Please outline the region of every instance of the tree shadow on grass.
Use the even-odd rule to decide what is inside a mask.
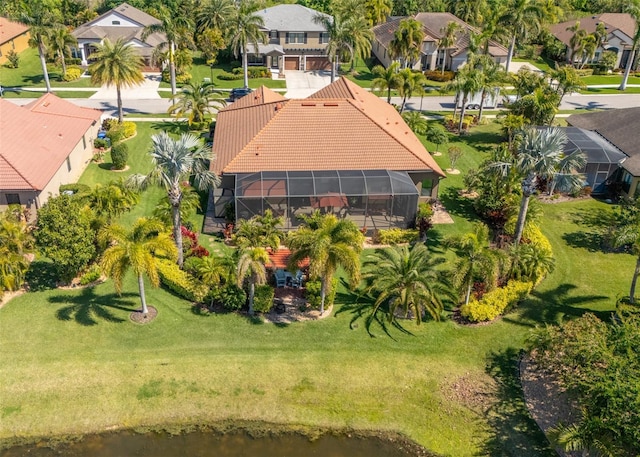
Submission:
[[[460,196],[459,192],[461,189],[457,187],[451,187],[440,193],[439,198],[449,213],[465,218],[471,221],[476,220],[477,216],[473,207],[473,200],[471,199]]]
[[[495,145],[501,143],[506,140],[502,135],[492,132],[479,132],[472,129],[469,133],[465,135],[461,141],[481,152],[489,152],[495,149]]]
[[[126,315],[138,309],[137,304],[137,300],[131,300],[132,297],[138,298],[138,295],[134,293],[125,293],[119,296],[115,293],[103,295],[99,295],[95,293],[95,288],[90,287],[83,289],[78,295],[66,294],[54,295],[48,299],[50,303],[66,305],[57,310],[56,317],[60,320],[65,321],[69,321],[73,319],[79,324],[85,326],[93,326],[98,324],[98,319],[113,323],[118,323],[125,322],[127,319],[117,316],[115,312],[120,311],[126,312]]]
[[[485,372],[493,378],[497,386],[496,393],[497,402],[484,412],[490,438],[481,444],[481,448],[477,455],[525,457],[542,456],[557,457],[545,436],[530,415],[524,399],[519,376],[519,365],[520,355],[518,350],[514,348],[509,348],[501,352],[488,354]]]
[[[47,260],[34,260],[30,265],[25,279],[29,286],[29,290],[34,292],[48,290],[56,288],[57,276],[52,262]]]
[[[174,134],[179,135],[184,133],[188,133],[188,126],[186,122],[162,121],[157,122],[153,122],[151,127],[155,130],[162,130]]]
[[[598,208],[595,209],[591,208],[588,210],[579,210],[574,212],[570,215],[573,223],[586,229],[562,235],[563,239],[570,247],[586,249],[591,252],[616,252],[607,242],[605,234],[615,225],[615,215],[610,209]]]
[[[533,291],[528,299],[523,302],[520,306],[521,311],[517,318],[506,317],[502,320],[515,324],[533,327],[542,324],[556,324],[561,322],[567,317],[573,318],[582,316],[584,313],[589,312],[596,314],[600,319],[607,320],[609,317],[609,312],[580,308],[579,305],[589,304],[597,300],[605,300],[611,298],[603,295],[588,295],[570,296],[571,292],[578,288],[573,284],[564,283],[551,290],[543,292]]]

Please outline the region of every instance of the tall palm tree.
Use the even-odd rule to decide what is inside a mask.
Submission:
[[[77,45],[77,40],[69,31],[65,26],[57,26],[50,31],[49,36],[49,44],[52,49],[58,56],[61,62],[63,74],[64,76],[66,73],[66,57],[70,55],[71,51],[71,47]]]
[[[320,25],[326,30],[329,37],[329,42],[326,49],[327,55],[331,63],[331,82],[334,83],[338,69],[338,65],[342,57],[346,55],[353,57],[354,53],[353,43],[349,33],[349,26],[348,21],[342,20],[342,16],[338,14],[332,17],[321,14],[316,14],[313,19],[314,22]]]
[[[400,309],[406,317],[412,312],[418,325],[422,320],[422,316],[426,311],[435,321],[439,320],[443,309],[443,298],[449,295],[448,288],[443,276],[437,267],[445,260],[433,258],[424,244],[415,244],[410,248],[406,246],[395,246],[376,251],[365,258],[363,266],[363,279],[366,285],[366,291],[376,297],[370,318],[374,316],[383,306],[388,322],[394,322]]]
[[[109,247],[105,250],[100,263],[101,267],[106,275],[113,279],[115,288],[119,294],[122,290],[122,282],[127,270],[132,269],[137,278],[143,314],[147,314],[148,310],[146,301],[144,281],[143,277],[147,276],[153,286],[157,287],[159,283],[159,278],[156,261],[157,256],[176,258],[176,249],[168,233],[164,233],[164,225],[158,220],[142,218],[137,220],[128,232],[124,227],[115,224],[107,227],[99,233],[99,239],[102,244]]]
[[[30,36],[29,44],[33,47],[37,48],[47,92],[51,92],[51,87],[48,73],[46,65],[46,47],[49,41],[49,34],[51,29],[60,24],[60,17],[56,14],[57,10],[48,7],[43,0],[33,0],[22,3],[21,11],[19,15],[14,18],[28,27]]]
[[[180,209],[183,197],[183,188],[181,184],[191,178],[196,188],[200,190],[206,190],[218,184],[219,178],[207,168],[211,159],[211,151],[203,145],[202,140],[192,134],[182,134],[179,139],[173,139],[165,131],[152,136],[153,147],[150,152],[153,168],[149,175],[133,175],[129,178],[131,183],[140,188],[144,188],[153,183],[157,183],[166,190],[171,206],[173,230],[173,235],[178,251],[177,261],[179,266],[183,266],[183,248],[181,227],[182,223]]]
[[[105,84],[108,86],[114,85],[116,88],[118,112],[118,119],[121,124],[123,120],[123,115],[121,91],[121,87],[129,87],[141,84],[144,80],[142,73],[143,61],[137,52],[135,48],[129,45],[120,37],[114,44],[108,39],[104,39],[102,43],[96,45],[97,50],[93,55],[96,60],[90,65],[89,69],[92,83],[101,85]]]
[[[356,58],[365,59],[371,55],[372,40],[374,39],[374,35],[371,29],[370,25],[365,16],[354,15],[344,22],[347,35],[351,41],[351,47],[353,51],[353,55],[351,57],[351,67],[350,71],[354,71]]]
[[[501,65],[497,64],[489,55],[483,54],[479,55],[472,55],[468,64],[475,66],[480,72],[479,85],[479,89],[481,92],[481,101],[478,116],[478,120],[481,121],[485,104],[489,95],[495,91],[497,87],[501,85],[506,79],[506,74]]]
[[[252,0],[239,0],[235,13],[229,22],[229,44],[236,58],[240,52],[242,58],[244,81],[244,87],[248,89],[248,61],[249,45],[253,46],[256,53],[258,49],[259,43],[265,44],[268,38],[263,30],[264,26],[264,19],[256,13],[261,6]]]
[[[456,43],[457,39],[457,35],[461,30],[461,26],[457,22],[453,21],[449,21],[446,26],[441,29],[442,36],[438,42],[438,50],[443,49],[442,73],[443,75],[447,64],[448,50],[454,47]]]
[[[394,37],[390,43],[390,50],[393,58],[400,59],[402,68],[412,68],[421,55],[422,45],[425,35],[422,23],[412,18],[408,18],[400,21],[398,27],[394,33]]]
[[[583,66],[590,60],[594,58],[598,45],[598,38],[593,34],[589,34],[583,38],[581,42],[582,56],[580,66],[581,69],[585,67]]]
[[[237,285],[241,288],[246,278],[248,280],[249,288],[249,314],[252,315],[254,314],[253,306],[255,294],[255,285],[265,284],[266,280],[266,270],[265,266],[269,259],[266,249],[262,247],[247,247],[240,250],[237,267]]]
[[[579,188],[582,184],[584,178],[575,172],[582,168],[586,162],[584,155],[580,153],[564,155],[564,147],[568,140],[564,131],[558,128],[549,128],[542,130],[531,128],[524,131],[515,155],[511,161],[501,162],[496,162],[492,165],[501,170],[505,177],[513,168],[521,178],[521,184],[522,194],[514,238],[515,245],[520,243],[525,226],[530,197],[534,194],[541,179],[549,181],[556,180],[562,180],[562,185],[569,189]]]
[[[508,0],[501,15],[498,17],[498,24],[507,30],[510,36],[508,52],[506,64],[506,70],[508,71],[513,58],[516,42],[525,39],[527,36],[540,30],[545,19],[545,9],[539,0]]]
[[[391,104],[391,91],[398,88],[399,80],[398,71],[400,66],[399,62],[392,62],[386,69],[381,65],[377,65],[372,68],[372,74],[377,77],[372,82],[372,88],[375,90],[387,90],[387,103]]]
[[[636,55],[640,46],[640,2],[636,0],[637,1],[631,2],[627,5],[626,10],[634,19],[636,23],[635,26],[635,33],[633,37],[631,50],[620,86],[619,85],[619,90],[626,90],[626,88],[631,69],[636,59]]]
[[[321,280],[321,303],[320,314],[324,313],[325,298],[337,269],[341,266],[353,285],[357,284],[360,274],[360,264],[359,255],[362,250],[364,236],[353,221],[344,219],[339,220],[332,213],[322,216],[318,214],[312,219],[312,223],[302,227],[289,235],[286,242],[292,253],[289,262],[289,268],[295,270],[301,261],[308,258],[310,263],[310,276]]]
[[[560,103],[565,95],[577,91],[586,87],[586,86],[576,69],[570,66],[562,66],[548,72],[549,79],[556,85],[555,91],[560,97],[559,101]]]
[[[175,97],[177,91],[176,86],[176,68],[175,61],[176,43],[184,37],[193,32],[193,22],[188,16],[176,15],[164,7],[159,10],[160,22],[149,25],[144,28],[142,35],[143,40],[153,33],[163,33],[166,37],[167,41],[158,45],[158,48],[168,47],[168,58],[170,74],[172,99]]]
[[[463,21],[476,26],[484,25],[483,16],[487,8],[487,4],[486,0],[482,0],[478,1],[474,0],[448,0],[447,10]]]
[[[236,245],[242,248],[253,247],[268,247],[275,251],[279,249],[281,243],[285,237],[283,232],[277,228],[282,225],[284,221],[282,217],[274,217],[273,212],[269,209],[264,212],[264,215],[257,215],[248,220],[240,220],[233,238]]]
[[[488,289],[495,287],[499,274],[500,256],[499,251],[492,249],[489,244],[489,229],[485,224],[477,223],[473,226],[473,231],[464,235],[452,237],[446,240],[446,244],[450,247],[454,249],[459,258],[455,265],[454,278],[455,283],[459,286],[465,297],[465,304],[469,304],[472,287],[475,281],[480,280],[484,282],[488,287]]]
[[[366,14],[371,26],[374,26],[382,23],[386,21],[387,17],[391,14],[393,5],[391,0],[368,0],[365,2]]]
[[[423,88],[426,83],[426,78],[422,72],[415,72],[409,68],[405,68],[398,73],[399,82],[398,83],[398,87],[399,94],[402,98],[402,102],[400,110],[401,114],[404,110],[407,99],[413,95],[422,93],[424,90]]]
[[[224,30],[225,26],[234,14],[234,5],[231,0],[207,0],[196,13],[196,32],[200,34],[208,29],[215,29]]]
[[[583,39],[587,35],[586,30],[582,29],[580,25],[580,21],[576,21],[574,25],[566,28],[566,30],[572,32],[572,35],[569,41],[569,46],[570,54],[568,60],[571,65],[574,65],[575,56],[579,49]]]
[[[220,91],[216,89],[214,85],[210,83],[206,83],[192,82],[192,83],[184,85],[178,97],[178,101],[168,108],[168,112],[174,114],[177,118],[188,114],[188,123],[190,126],[194,123],[198,124],[202,122],[206,114],[210,114],[213,110],[217,110],[225,106],[226,102]]]
[[[612,234],[613,238],[613,243],[615,247],[629,246],[632,254],[636,255],[636,264],[631,282],[629,298],[631,304],[635,304],[635,292],[638,278],[640,275],[640,212],[637,211],[640,201],[636,199],[630,207],[635,210],[630,213],[632,217],[627,217],[621,218],[622,224],[614,229]],[[624,205],[621,208],[626,209]]]
[[[446,86],[457,91],[461,94],[462,102],[458,129],[458,133],[462,132],[463,125],[466,108],[470,96],[480,90],[482,74],[478,69],[470,65],[466,65],[458,71],[454,80]]]

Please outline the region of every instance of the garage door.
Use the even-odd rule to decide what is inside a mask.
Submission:
[[[329,60],[325,57],[306,57],[306,71],[317,70],[330,70],[331,66]]]
[[[285,70],[299,70],[299,58],[297,57],[285,57]]]

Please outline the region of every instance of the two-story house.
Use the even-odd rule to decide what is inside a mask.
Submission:
[[[375,37],[372,46],[372,52],[386,68],[394,59],[391,54],[390,46],[401,21],[410,17],[421,23],[424,34],[424,39],[422,43],[420,57],[415,63],[413,69],[418,70],[433,70],[444,67],[445,69],[455,71],[466,62],[470,51],[470,34],[479,34],[480,32],[451,13],[442,13],[426,12],[407,17],[394,17],[387,22],[376,26],[372,29]],[[488,53],[497,63],[504,64],[507,58],[508,50],[494,40],[488,40]],[[453,46],[446,48],[440,46],[445,29],[450,22],[455,22],[458,26]]]
[[[256,12],[264,21],[264,31],[268,38],[267,44],[260,44],[257,50],[250,48],[254,52],[248,56],[250,64],[266,66],[281,73],[287,70],[329,70],[331,66],[326,54],[326,50],[329,40],[329,36],[325,28],[314,20],[317,15],[329,16],[298,4],[281,4]]]
[[[156,48],[163,45],[166,41],[164,33],[152,33],[143,40],[142,35],[145,27],[154,24],[159,24],[160,20],[126,3],[120,5],[72,31],[78,42],[78,47],[74,51],[74,56],[80,58],[83,65],[87,65],[91,59],[91,54],[95,49],[95,45],[101,43],[105,39],[109,39],[112,43],[121,38],[129,45],[134,47],[143,58],[147,67],[153,67],[153,54]]]

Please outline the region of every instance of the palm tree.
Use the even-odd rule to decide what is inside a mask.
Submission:
[[[512,60],[515,48],[516,42],[524,40],[530,33],[534,33],[540,30],[545,16],[545,10],[540,2],[536,0],[509,0],[498,20],[498,25],[506,29],[510,35],[508,53],[506,64],[506,69],[508,72]]]
[[[12,291],[18,290],[24,282],[26,274],[29,268],[30,263],[24,255],[10,250],[8,247],[0,245],[0,297],[5,290]]]
[[[142,307],[142,313],[146,315],[148,311],[145,294],[145,290],[143,277],[146,275],[154,287],[159,286],[159,276],[156,261],[157,256],[176,258],[176,249],[168,233],[164,233],[164,225],[159,221],[151,219],[141,218],[136,221],[130,231],[119,225],[115,224],[107,227],[99,233],[99,239],[102,244],[109,247],[105,250],[100,263],[102,269],[107,276],[113,279],[115,288],[119,295],[122,290],[122,282],[125,274],[131,268],[137,277]]]
[[[234,14],[234,4],[229,0],[208,0],[198,11],[196,14],[196,31],[199,35],[208,29],[216,29],[223,30],[225,26]]]
[[[109,222],[114,218],[132,209],[139,201],[139,193],[134,189],[127,185],[124,180],[120,180],[104,185],[98,184],[92,189],[87,198],[90,206],[95,211],[98,216],[105,216]]]
[[[223,284],[227,284],[234,280],[236,265],[231,256],[226,255],[222,256],[211,255],[200,258],[196,258],[195,272],[197,276],[202,282],[210,287],[217,286]],[[211,306],[215,298],[215,294],[211,294]]]
[[[464,293],[465,299],[465,304],[469,304],[472,287],[475,281],[480,280],[484,282],[488,287],[488,289],[495,287],[499,274],[500,256],[499,251],[492,249],[489,244],[489,229],[485,224],[477,223],[473,226],[473,231],[461,236],[452,237],[446,240],[446,244],[455,250],[459,258],[455,265],[454,277],[454,281]]]
[[[461,28],[457,22],[453,21],[449,21],[446,26],[441,29],[442,36],[438,42],[438,50],[443,49],[442,73],[443,75],[446,67],[448,54],[447,53],[448,49],[452,48],[455,46],[457,39],[457,35]]]
[[[518,280],[531,281],[534,285],[539,283],[545,276],[553,271],[555,267],[555,260],[552,252],[546,249],[542,249],[536,245],[527,243],[523,244],[513,245],[510,252],[510,272],[509,276]]]
[[[530,128],[525,130],[517,147],[517,152],[511,161],[503,162],[496,162],[491,166],[498,167],[505,177],[513,168],[521,177],[521,183],[522,195],[514,239],[515,245],[520,243],[526,220],[530,197],[534,194],[541,179],[549,181],[558,180],[565,187],[569,189],[579,188],[582,184],[584,178],[575,172],[586,164],[585,156],[580,153],[564,155],[564,147],[568,140],[564,131],[558,128],[549,128],[542,130]]]
[[[359,57],[364,60],[371,55],[372,40],[374,39],[374,35],[365,16],[353,15],[345,22],[345,30],[348,37],[350,37],[351,43],[351,48],[353,51],[353,55],[351,55],[351,67],[350,71],[354,71],[356,58]]]
[[[254,315],[253,305],[255,294],[255,285],[265,284],[266,280],[266,270],[265,265],[269,259],[266,249],[262,247],[247,247],[240,250],[237,267],[237,286],[242,287],[244,280],[248,278],[249,290],[249,314]]]
[[[397,89],[399,82],[398,72],[400,64],[397,62],[392,62],[386,69],[381,65],[377,65],[373,67],[372,72],[376,77],[372,82],[372,90],[387,90],[387,103],[391,104],[391,93],[392,89]]]
[[[50,30],[59,24],[59,18],[56,14],[57,10],[48,7],[43,0],[33,0],[28,2],[24,2],[22,6],[20,15],[14,18],[18,21],[29,27],[30,38],[29,43],[32,47],[37,47],[46,88],[46,92],[51,92],[51,87],[45,59],[46,55],[46,47],[48,41]]]
[[[560,96],[559,103],[560,103],[565,95],[577,91],[586,87],[586,86],[576,69],[570,66],[562,66],[550,71],[548,75],[551,80],[556,84],[556,93]]]
[[[257,215],[248,220],[240,220],[233,238],[236,245],[242,248],[255,247],[268,247],[275,251],[279,249],[281,243],[284,238],[284,233],[277,228],[283,224],[283,217],[274,217],[272,211],[269,209],[264,212],[264,215]]]
[[[203,121],[206,114],[210,114],[214,109],[217,110],[226,105],[224,98],[212,83],[205,83],[193,82],[184,86],[178,96],[178,101],[168,108],[168,112],[173,114],[177,117],[181,117],[188,113],[188,123],[190,126],[195,123],[197,125]]]
[[[426,120],[419,111],[410,111],[408,112],[402,113],[402,117],[412,131],[417,134],[421,135],[425,134],[427,126],[427,122]]]
[[[597,36],[593,34],[589,34],[583,38],[581,42],[582,56],[580,67],[582,69],[586,63],[590,60],[594,58],[598,45],[599,45]]]
[[[635,210],[630,213],[632,217],[621,218],[622,224],[613,230],[612,237],[614,246],[619,247],[626,246],[630,248],[631,253],[637,256],[635,269],[631,283],[629,298],[631,304],[635,304],[635,291],[638,277],[640,276],[640,214],[637,210],[640,201],[636,199],[630,207]]]
[[[352,59],[355,54],[351,37],[349,35],[350,31],[348,21],[344,21],[340,15],[335,15],[333,18],[322,14],[318,14],[313,17],[314,22],[326,29],[329,36],[329,42],[326,49],[327,55],[331,63],[331,82],[335,82],[338,64],[342,56],[349,55]]]
[[[374,26],[385,22],[387,17],[391,14],[393,5],[391,0],[368,0],[365,2],[366,14],[371,26]]]
[[[97,50],[93,55],[96,60],[90,65],[89,69],[92,83],[101,85],[105,84],[108,86],[115,85],[117,97],[118,115],[119,122],[122,123],[123,119],[123,115],[121,91],[121,87],[129,87],[141,84],[144,80],[142,73],[143,61],[133,46],[128,45],[121,37],[114,44],[108,39],[104,39],[102,43],[96,45]]]
[[[583,39],[586,35],[586,30],[580,28],[580,21],[576,21],[573,26],[567,27],[567,31],[573,32],[569,42],[570,55],[568,59],[569,62],[573,67],[575,59],[575,55],[580,47]]]
[[[383,249],[379,249],[365,258],[363,266],[363,279],[366,285],[366,291],[376,297],[369,320],[383,307],[388,320],[391,324],[395,321],[398,311],[402,310],[405,317],[412,312],[418,325],[422,320],[422,316],[426,311],[434,320],[439,321],[443,308],[443,298],[450,294],[443,276],[437,267],[445,260],[433,258],[424,244],[415,244],[410,248],[406,246],[395,246]]]
[[[560,97],[552,88],[548,86],[535,88],[531,93],[525,95],[515,102],[510,106],[511,112],[515,114],[523,115],[529,125],[551,125],[558,109]]]
[[[425,35],[422,23],[412,18],[402,19],[399,24],[390,43],[390,50],[393,58],[400,59],[402,68],[412,68],[420,56]]]
[[[399,94],[402,98],[400,113],[404,111],[407,99],[411,97],[415,92],[419,94],[425,90],[423,88],[426,83],[426,78],[422,72],[415,72],[409,68],[405,68],[398,73],[398,78],[399,80],[398,87]]]
[[[483,16],[487,8],[487,4],[486,0],[482,0],[478,1],[474,0],[448,0],[447,10],[463,21],[476,26],[484,25]]]
[[[480,72],[479,85],[479,89],[481,93],[481,101],[478,116],[478,121],[481,121],[485,104],[487,99],[491,93],[494,93],[499,85],[506,79],[506,73],[499,64],[497,64],[489,55],[484,54],[476,56],[471,55],[469,65],[475,66]]]
[[[439,152],[439,146],[442,144],[447,143],[448,137],[446,130],[442,126],[438,124],[430,124],[425,133],[426,139],[436,145],[436,152]]]
[[[182,193],[182,197],[180,203],[180,215],[181,221],[186,220],[201,209],[200,196],[196,189],[186,183],[181,183]],[[153,211],[153,217],[160,219],[164,223],[171,226],[173,223],[172,206],[168,195],[164,195],[155,207]]]
[[[30,263],[25,255],[33,250],[34,240],[26,223],[21,221],[8,211],[4,213],[0,213],[0,296],[3,290],[16,290],[21,287],[23,283]]]
[[[154,33],[163,33],[166,37],[167,41],[157,46],[157,48],[168,47],[169,52],[168,56],[170,75],[172,99],[175,97],[177,91],[176,86],[176,70],[175,59],[176,43],[193,31],[193,22],[188,16],[177,16],[167,9],[162,7],[159,12],[161,22],[148,25],[143,29],[142,38],[144,40],[150,35]]]
[[[481,86],[481,81],[482,75],[480,71],[470,65],[466,65],[461,69],[459,70],[454,81],[448,84],[447,87],[454,88],[460,93],[462,94],[462,102],[458,129],[458,133],[462,132],[463,123],[466,110],[466,106],[469,100],[469,96],[479,91]]]
[[[637,52],[640,45],[640,2],[630,2],[627,4],[626,11],[635,19],[635,33],[632,40],[632,46],[623,77],[622,81],[619,87],[619,90],[626,90],[627,85],[630,72],[635,61]]]
[[[252,0],[239,0],[234,16],[229,20],[229,44],[236,58],[240,52],[242,56],[242,60],[244,76],[244,87],[248,89],[248,46],[252,45],[256,52],[258,52],[259,43],[266,43],[267,37],[263,30],[264,26],[264,19],[256,13],[260,6]]]
[[[338,267],[342,267],[353,285],[357,284],[360,274],[360,264],[359,255],[362,250],[364,236],[353,222],[345,219],[339,220],[333,213],[321,216],[317,212],[307,224],[289,235],[286,242],[292,253],[289,262],[289,269],[294,270],[304,259],[308,258],[310,263],[310,276],[321,280],[321,303],[320,314],[324,313],[325,298]]]
[[[179,266],[183,266],[183,248],[181,227],[182,223],[180,209],[183,196],[183,190],[182,183],[192,178],[196,188],[200,190],[206,190],[218,184],[219,179],[208,167],[211,156],[211,151],[203,146],[201,139],[191,134],[182,134],[179,139],[173,139],[165,131],[152,136],[153,147],[150,153],[153,165],[152,171],[147,175],[133,175],[129,178],[131,183],[140,188],[145,188],[152,183],[156,183],[166,189],[171,206],[173,229],[173,235],[178,251],[177,261]]]
[[[57,54],[61,62],[63,74],[64,76],[66,73],[66,62],[65,57],[71,54],[71,47],[77,45],[77,40],[69,31],[65,26],[58,26],[50,31],[49,38],[49,44],[54,52]]]

